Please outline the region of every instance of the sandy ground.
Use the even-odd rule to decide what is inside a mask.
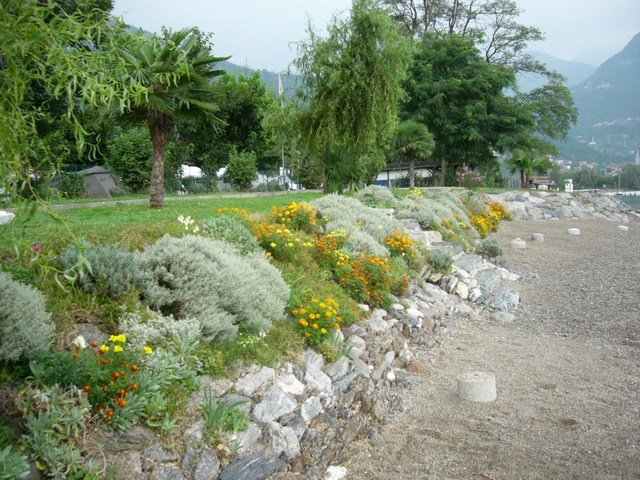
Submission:
[[[500,233],[493,236],[503,247],[510,271],[522,275],[513,285],[522,298],[513,323],[499,324],[482,314],[464,320],[437,351],[437,360],[407,393],[408,409],[379,428],[374,440],[363,439],[353,444],[343,464],[348,470],[348,480],[431,479],[640,479],[640,220],[633,218],[626,233],[618,229],[618,224],[604,220],[522,221],[504,223]],[[495,373],[499,398],[493,403],[471,403],[455,397],[455,376],[478,369]],[[528,241],[525,251],[511,250],[509,242],[517,237]],[[528,242],[533,232],[545,234],[544,243]],[[568,236],[567,228],[580,228],[581,236]]]

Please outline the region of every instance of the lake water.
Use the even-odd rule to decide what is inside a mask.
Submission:
[[[630,206],[633,210],[638,211],[640,211],[640,193],[637,195],[616,195],[615,198],[625,203]]]

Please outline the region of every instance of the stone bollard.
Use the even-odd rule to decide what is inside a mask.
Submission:
[[[569,228],[567,231],[568,234],[571,235],[575,236],[579,236],[581,232],[580,233],[580,229],[576,228]]]
[[[544,234],[540,233],[533,233],[531,237],[531,240],[535,242],[544,242]]]
[[[456,380],[456,392],[457,396],[465,400],[476,402],[492,402],[496,400],[497,396],[495,375],[490,372],[475,371],[477,372],[470,372],[459,375]]]
[[[512,248],[517,249],[525,249],[526,247],[526,241],[521,240],[520,238],[517,238],[513,240],[510,242]]]
[[[628,227],[623,225],[619,225],[618,228],[619,230],[624,231],[625,231],[625,232],[629,230],[629,228]]]

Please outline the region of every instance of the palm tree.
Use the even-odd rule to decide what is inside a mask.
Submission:
[[[142,34],[132,35],[129,42],[120,48],[120,56],[127,72],[128,79],[145,88],[145,94],[133,98],[126,115],[129,119],[147,121],[153,146],[153,162],[150,187],[150,208],[161,208],[164,203],[164,173],[167,144],[174,128],[174,121],[180,117],[190,122],[198,119],[208,121],[215,130],[224,122],[216,115],[218,109],[211,86],[212,79],[226,72],[214,69],[215,64],[230,57],[214,57],[202,34],[195,27],[174,32],[164,30],[162,36],[148,37]]]
[[[521,188],[528,188],[530,177],[535,174],[544,174],[548,172],[551,167],[551,162],[547,155],[541,155],[534,150],[517,149],[512,152],[511,158],[506,162],[511,173],[519,172],[520,176]]]
[[[411,190],[415,187],[415,160],[427,160],[432,153],[435,147],[435,142],[433,136],[425,125],[412,120],[407,120],[399,124],[396,130],[394,138],[395,152],[400,154],[406,159],[409,164],[409,186]]]

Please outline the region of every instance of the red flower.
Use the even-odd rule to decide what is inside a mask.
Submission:
[[[86,384],[83,388],[83,390],[85,393],[89,393],[91,389],[91,387],[87,385]]]
[[[138,366],[136,365],[131,365],[130,369],[132,372],[136,372],[138,370]]]

